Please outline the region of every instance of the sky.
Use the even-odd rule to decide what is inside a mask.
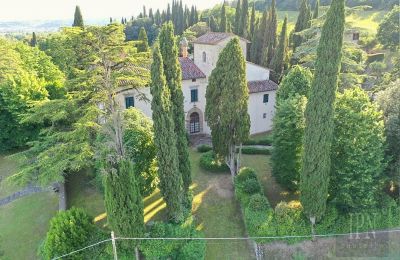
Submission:
[[[155,9],[160,8],[160,10],[166,8],[168,2],[172,2],[172,0],[168,1],[164,0],[0,0],[0,21],[37,20],[73,19],[74,10],[76,5],[80,6],[82,13],[84,19],[95,19],[104,18],[108,19],[111,15],[114,18],[129,17],[138,15],[141,11],[144,4],[147,9],[151,8]],[[183,4],[187,4],[189,6],[195,4],[199,10],[205,9],[211,7],[217,3],[222,2],[222,0],[182,0]]]

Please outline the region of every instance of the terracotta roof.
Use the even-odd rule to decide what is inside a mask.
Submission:
[[[206,78],[205,74],[198,68],[190,58],[179,57],[179,61],[181,65],[182,75],[182,79],[184,80],[202,78]]]
[[[249,93],[253,93],[269,91],[277,90],[278,86],[276,83],[270,80],[262,80],[258,81],[248,81],[248,83]]]
[[[207,32],[207,33],[201,36],[194,41],[193,42],[193,43],[200,44],[205,44],[214,45],[223,40],[229,37],[237,36],[235,34],[231,33],[213,32]],[[241,39],[249,43],[250,42],[246,39],[239,37]]]

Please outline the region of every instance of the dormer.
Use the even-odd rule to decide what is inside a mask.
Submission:
[[[204,72],[207,77],[211,74],[212,70],[214,69],[218,60],[219,53],[223,50],[229,41],[237,35],[231,33],[209,32],[197,38],[193,43],[194,51],[194,63]],[[248,40],[239,37],[244,57],[246,57]]]

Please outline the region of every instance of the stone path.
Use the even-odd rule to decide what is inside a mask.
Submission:
[[[42,188],[37,186],[29,185],[28,186],[4,198],[0,199],[0,206],[2,206],[12,202],[13,201],[22,197],[30,195],[35,193],[48,191],[51,189],[49,188]]]

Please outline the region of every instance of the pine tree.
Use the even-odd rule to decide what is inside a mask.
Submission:
[[[234,33],[238,35],[239,35],[241,19],[241,0],[238,0],[237,3],[237,4],[235,12],[235,18],[234,23],[235,21],[234,28]]]
[[[212,141],[214,150],[219,157],[225,158],[233,176],[235,175],[240,167],[236,151],[236,147],[241,145],[242,142],[248,138],[250,126],[250,119],[247,112],[249,95],[246,78],[245,59],[237,37],[234,37],[226,46],[220,54],[215,68],[212,72],[209,81],[206,92],[206,117],[211,130]]]
[[[227,32],[227,24],[226,9],[225,2],[224,2],[221,8],[221,13],[220,28],[219,27],[220,31],[221,32]]]
[[[219,27],[214,17],[214,16],[211,15],[209,18],[209,26],[212,32],[217,32],[219,31]]]
[[[348,89],[337,95],[335,106],[334,125],[334,141],[332,145],[332,167],[329,186],[329,199],[335,203],[338,208],[346,212],[352,211],[356,212],[367,209],[376,208],[379,204],[379,193],[383,190],[385,176],[383,172],[385,166],[384,159],[385,142],[384,131],[384,125],[382,119],[382,114],[376,105],[371,102],[367,93],[358,87],[352,89]]]
[[[116,173],[108,173],[105,177],[104,186],[105,184],[105,205],[107,213],[107,219],[110,227],[118,236],[133,237],[142,237],[144,234],[144,210],[143,197],[141,196],[139,184],[139,176],[134,175],[134,169],[132,163],[128,160],[121,160],[118,164]],[[138,245],[137,241],[122,244],[124,249],[128,250],[134,246]]]
[[[189,187],[191,183],[191,168],[189,159],[188,146],[187,133],[185,125],[184,98],[182,90],[182,80],[181,69],[178,57],[178,48],[175,40],[172,22],[167,24],[164,24],[159,35],[160,49],[164,66],[164,71],[171,98],[173,118],[175,125],[176,142],[178,153],[178,167],[183,183],[183,201],[188,208],[191,208],[191,202],[189,196]]]
[[[243,37],[246,38],[248,37],[248,0],[243,0],[241,10],[240,16],[241,15],[238,34]]]
[[[272,77],[275,82],[279,82],[282,76],[285,65],[285,54],[287,50],[288,43],[287,28],[287,16],[285,16],[285,17],[279,39],[279,43],[274,55],[273,59],[271,61],[270,67],[273,73],[273,77]]]
[[[148,50],[148,39],[146,31],[144,27],[141,27],[138,38],[138,42],[139,40],[140,42],[137,47],[139,53],[140,52],[147,52]]]
[[[84,24],[80,8],[79,6],[76,6],[74,16],[73,27],[84,27]]]
[[[166,203],[169,218],[175,222],[179,222],[183,219],[182,196],[181,192],[182,184],[182,178],[179,171],[178,154],[176,143],[176,135],[174,131],[175,125],[173,119],[173,115],[170,91],[167,85],[163,67],[163,61],[158,43],[156,43],[153,52],[153,62],[151,66],[151,82],[150,89],[152,97],[151,107],[153,112],[152,115],[154,131],[154,139],[157,150],[158,165],[159,177],[160,181],[159,186],[161,193]]]
[[[33,32],[32,35],[31,42],[30,40],[30,45],[31,47],[35,47],[37,43],[37,40],[35,32]]]
[[[331,150],[333,131],[333,107],[338,80],[338,76],[340,69],[345,16],[344,9],[344,0],[333,0],[327,14],[326,20],[323,26],[317,52],[314,77],[305,113],[306,123],[304,142],[304,153],[300,187],[301,193],[301,202],[303,206],[305,214],[310,217],[310,221],[321,219],[325,212],[328,193],[329,178],[331,167]]]
[[[255,3],[253,3],[251,15],[250,22],[250,29],[248,37],[249,39],[253,39],[253,38],[255,31],[256,16],[255,7]]]
[[[320,4],[319,0],[316,0],[314,11],[313,15],[313,19],[317,19],[319,16],[319,6]]]
[[[310,28],[311,24],[311,15],[310,17],[311,12],[308,4],[308,0],[302,0],[300,8],[298,17],[295,25],[294,32],[295,33],[303,31],[305,29]],[[294,48],[299,47],[302,41],[301,36],[294,34],[293,37],[293,46]]]

